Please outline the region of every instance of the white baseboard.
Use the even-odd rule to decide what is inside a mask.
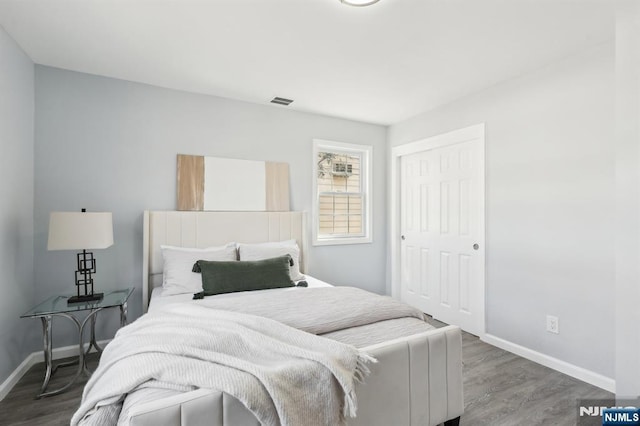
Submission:
[[[2,401],[8,394],[11,390],[33,365],[44,362],[44,355],[43,350],[29,354],[23,361],[9,376],[0,386],[0,401]],[[52,359],[55,360],[79,355],[78,354],[78,345],[74,345],[63,347],[52,349]],[[110,339],[106,340],[98,341],[98,345],[103,348],[112,340]],[[85,344],[85,350],[88,345],[89,344]]]
[[[532,361],[550,368],[613,393],[615,393],[615,380],[597,373],[544,354],[489,334],[485,334],[481,339],[482,341]]]
[[[0,401],[2,401],[11,390],[18,382],[29,369],[35,364],[36,353],[30,353],[23,361],[7,378],[0,386]]]

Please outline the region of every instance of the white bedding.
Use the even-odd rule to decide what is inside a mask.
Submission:
[[[155,287],[152,293],[148,311],[151,312],[161,306],[165,306],[170,304],[188,302],[194,299],[192,294],[182,294],[166,296],[162,296],[162,287]],[[332,287],[332,285],[311,276],[305,275],[305,281],[307,281],[309,288],[318,287]],[[256,290],[255,292],[293,291],[300,290],[296,287],[292,287],[288,288],[281,288],[265,290]],[[232,296],[238,293],[228,293],[214,296],[217,299],[219,299]]]
[[[414,317],[406,317],[339,330],[324,335],[324,337],[361,348],[389,340],[392,337],[402,337],[426,331],[432,328],[430,325]],[[132,408],[140,404],[145,403],[179,394],[176,390],[147,388],[143,387],[129,394],[124,401],[120,418],[120,424],[127,425]],[[159,308],[172,304],[193,302],[193,295],[187,294],[163,296],[161,286],[153,290],[148,312],[156,312]],[[262,300],[273,302],[274,294],[286,292],[286,299],[293,297],[298,298],[290,293],[296,291],[305,292],[305,288],[292,287],[244,292],[248,298]],[[241,293],[229,293],[206,297],[200,304],[217,304],[218,300],[230,299],[231,304],[237,303],[238,297]],[[309,288],[325,288],[334,286],[318,279],[307,275],[306,280]],[[323,324],[330,322],[326,318],[318,322]],[[373,312],[377,310],[369,310]]]
[[[209,308],[203,305],[183,304],[166,306],[142,317],[119,331],[115,339],[105,348],[98,367],[89,380],[83,393],[82,403],[71,422],[72,426],[79,424],[101,426],[117,423],[122,400],[127,394],[141,386],[172,389],[188,392],[197,388],[218,389],[238,399],[265,425],[299,426],[306,425],[341,425],[344,417],[356,417],[355,384],[370,372],[366,364],[375,360],[365,353],[351,346],[317,336],[264,317]]]

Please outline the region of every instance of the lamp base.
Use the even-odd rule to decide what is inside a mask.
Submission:
[[[104,293],[93,293],[93,294],[77,296],[73,296],[69,298],[67,303],[69,304],[78,303],[83,303],[97,301],[102,300],[103,298]]]

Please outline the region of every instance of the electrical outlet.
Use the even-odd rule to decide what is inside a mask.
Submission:
[[[559,334],[559,321],[558,317],[549,315],[547,315],[547,331],[551,333]]]

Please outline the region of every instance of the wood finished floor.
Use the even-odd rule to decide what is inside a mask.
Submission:
[[[464,386],[466,408],[460,424],[466,426],[538,426],[568,426],[577,425],[577,399],[604,399],[613,398],[612,394],[482,342],[476,337],[464,332],[463,338]],[[38,400],[33,399],[41,384],[44,369],[41,363],[31,368],[0,404],[0,425],[13,426],[23,425],[44,426],[68,425],[71,417],[79,404],[83,387],[87,380],[85,376],[63,394]],[[52,380],[52,387],[65,383],[73,375],[74,367],[68,367],[59,371]],[[437,321],[431,320],[434,325],[441,326]],[[95,366],[95,359],[90,366]]]

